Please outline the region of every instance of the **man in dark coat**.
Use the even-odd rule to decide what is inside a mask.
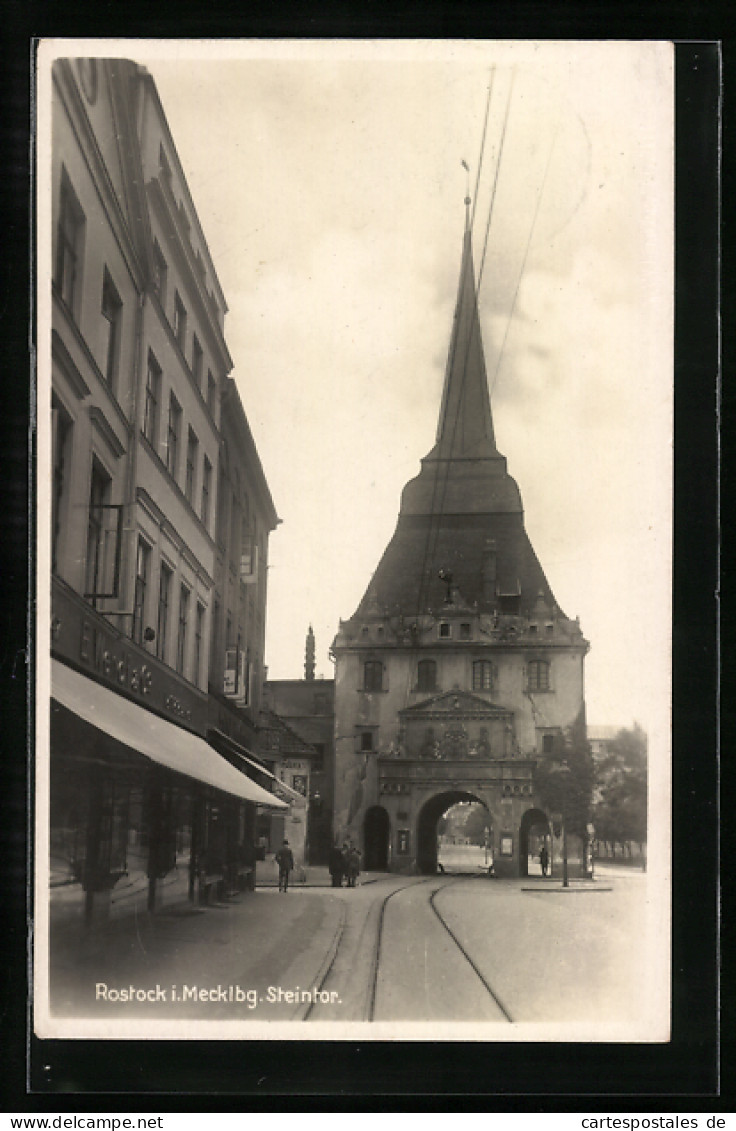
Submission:
[[[342,850],[336,843],[332,848],[330,852],[328,864],[333,887],[341,887],[345,866],[345,862]]]
[[[289,874],[294,867],[294,858],[287,839],[285,839],[282,846],[276,854],[275,857],[279,870],[279,891],[287,892],[288,888]]]
[[[539,856],[542,873],[542,875],[546,877],[549,863],[549,856],[547,848],[545,844],[543,844],[540,851]]]

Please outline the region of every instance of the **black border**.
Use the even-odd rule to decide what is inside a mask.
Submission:
[[[718,137],[719,59],[715,40],[721,37],[718,6],[695,2],[668,5],[572,3],[436,3],[387,11],[368,0],[359,6],[252,5],[245,20],[239,4],[203,19],[192,3],[157,11],[136,1],[93,11],[84,4],[3,4],[4,24],[16,36],[0,89],[8,156],[3,187],[11,223],[4,224],[4,303],[7,345],[2,422],[6,518],[0,562],[6,643],[0,656],[6,755],[1,778],[6,819],[1,824],[3,906],[8,914],[0,966],[7,977],[3,1005],[4,1077],[13,1092],[6,1110],[190,1111],[189,1095],[206,1097],[208,1110],[259,1107],[278,1095],[279,1110],[298,1110],[298,1097],[320,1097],[321,1111],[382,1108],[416,1110],[434,1096],[472,1097],[500,1111],[688,1111],[728,1111],[724,1078],[719,1097],[717,1007],[717,658],[716,640],[717,538],[718,206]],[[273,1042],[127,1042],[43,1041],[27,1036],[25,996],[26,714],[25,660],[28,581],[28,422],[31,405],[27,385],[30,76],[32,36],[132,35],[151,37],[246,36],[601,39],[611,38],[695,40],[677,44],[677,247],[675,431],[674,758],[674,930],[673,1041],[666,1045],[521,1045],[306,1042],[285,1045],[277,1057]],[[724,65],[728,74],[731,43],[724,43]],[[730,1064],[724,1034],[723,1065]]]

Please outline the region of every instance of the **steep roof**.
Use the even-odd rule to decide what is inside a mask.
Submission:
[[[550,610],[556,608],[556,602],[524,527],[522,502],[517,484],[507,472],[506,459],[496,448],[478,310],[470,230],[465,228],[459,285],[435,445],[422,461],[419,475],[404,486],[396,529],[355,615],[386,613],[413,616],[442,606],[447,590],[439,571],[452,574],[452,583],[463,602],[484,612],[497,608],[501,597],[518,596],[518,612],[530,612],[541,599]]]

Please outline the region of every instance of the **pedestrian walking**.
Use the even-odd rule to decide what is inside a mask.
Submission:
[[[279,870],[279,891],[288,892],[289,873],[294,869],[294,858],[287,839],[284,839],[282,846],[276,854],[275,857]]]
[[[549,854],[545,843],[543,844],[539,854],[542,875],[546,877],[549,863]]]
[[[360,851],[355,847],[349,847],[347,854],[346,866],[347,884],[348,887],[355,887],[357,879],[359,875],[360,867]]]
[[[333,887],[341,887],[345,866],[345,862],[342,850],[340,849],[339,845],[335,844],[330,852],[328,863],[330,873]]]

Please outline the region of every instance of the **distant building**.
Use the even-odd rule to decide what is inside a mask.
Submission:
[[[353,616],[341,623],[332,647],[336,658],[334,833],[362,844],[364,867],[433,872],[437,865],[437,822],[455,801],[481,801],[492,815],[494,864],[499,875],[526,875],[532,829],[547,831],[549,814],[542,812],[535,790],[535,761],[552,746],[555,736],[584,716],[584,659],[589,647],[577,623],[559,607],[526,533],[520,492],[496,446],[478,314],[469,225],[465,232],[459,288],[436,440],[417,477],[404,487],[397,527]]]
[[[314,679],[314,639],[310,628],[305,651],[305,680],[267,680],[264,689],[264,700],[270,710],[281,719],[307,744],[309,763],[309,801],[308,862],[312,864],[326,864],[332,842],[334,791],[334,703],[335,685],[332,679]]]
[[[223,332],[226,304],[153,79],[133,61],[88,59],[59,59],[53,66],[51,205],[53,229],[51,368],[52,456],[52,658],[50,740],[51,925],[88,924],[139,906],[153,911],[177,898],[203,898],[215,883],[225,892],[252,876],[256,807],[284,808],[271,791],[272,779],[237,750],[224,757],[207,740],[213,730],[233,733],[208,689],[222,686],[224,656],[210,647],[219,625],[217,605],[234,601],[228,570],[235,560],[236,590],[242,579],[245,525],[222,540],[216,526],[220,469],[224,461],[252,500],[252,543],[264,564],[245,609],[233,609],[254,666],[254,702],[245,702],[245,741],[253,734],[263,650],[266,542],[277,519],[229,372],[232,366]]]

